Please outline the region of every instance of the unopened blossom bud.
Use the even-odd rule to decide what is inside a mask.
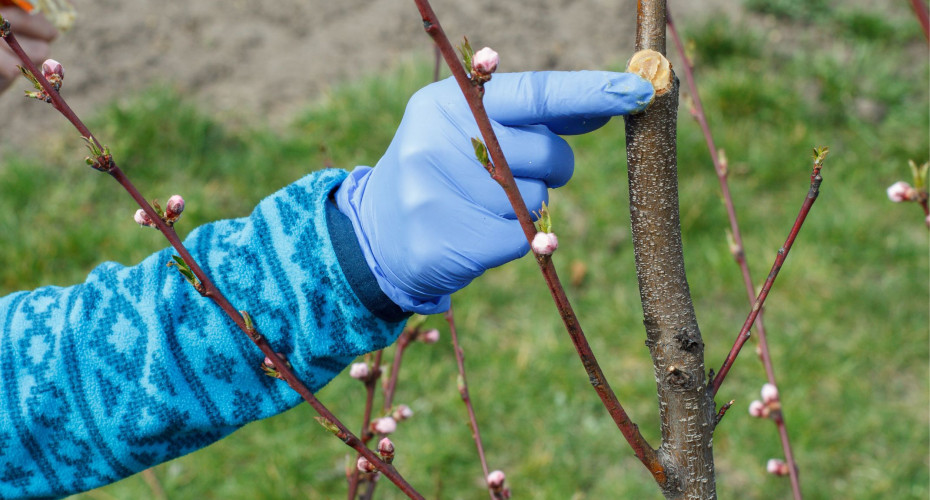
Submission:
[[[173,195],[168,199],[166,207],[165,216],[168,220],[173,221],[177,220],[179,218],[185,207],[185,200],[179,195]]]
[[[551,255],[558,247],[558,239],[554,233],[550,233],[538,232],[533,239],[531,246],[534,252],[539,255]]]
[[[789,474],[789,469],[787,463],[780,459],[773,459],[768,460],[766,467],[768,473],[779,476],[785,476]]]
[[[264,373],[268,376],[279,379],[284,379],[273,362],[270,357],[266,356],[264,359],[261,367]],[[287,359],[285,354],[279,352],[275,354],[283,361],[287,368],[291,368],[291,364]]]
[[[411,408],[405,404],[401,404],[396,407],[392,413],[392,416],[395,421],[402,421],[410,418],[413,416],[413,412]]]
[[[389,438],[385,437],[379,442],[378,449],[379,454],[384,461],[389,464],[393,461],[395,453],[395,449],[393,443]]]
[[[382,434],[390,434],[396,431],[397,423],[395,419],[389,416],[388,417],[384,417],[374,420],[371,424],[371,428],[375,433]]]
[[[138,209],[135,213],[134,218],[135,222],[142,226],[147,227],[156,227],[153,221],[146,212],[142,209]]]
[[[51,59],[47,59],[42,65],[43,76],[56,88],[60,88],[64,75],[63,66],[58,61]]]
[[[270,357],[266,356],[263,363],[266,367],[273,369],[275,368],[274,362],[272,361]],[[285,354],[280,352],[275,353],[281,360],[285,362],[286,366],[291,364],[288,362]]]
[[[440,338],[440,333],[438,329],[430,329],[430,330],[423,332],[419,334],[418,339],[419,340],[424,343],[431,344],[438,342]]]
[[[368,364],[363,362],[352,364],[350,368],[350,376],[355,379],[362,380],[367,379],[371,373],[370,368]]]
[[[366,472],[364,473],[372,472],[376,471],[376,467],[366,458],[364,456],[360,456],[357,461],[357,469],[361,472]]]
[[[499,56],[497,52],[488,47],[485,47],[474,53],[472,60],[472,68],[477,74],[486,76],[495,72],[499,63]]]
[[[497,491],[502,489],[506,478],[505,474],[501,470],[496,470],[488,474],[487,479],[487,483],[490,489]]]
[[[755,400],[750,403],[749,408],[749,414],[754,417],[759,418],[764,418],[768,416],[769,410],[763,401]]]
[[[779,395],[778,390],[776,386],[770,383],[763,384],[761,391],[761,396],[763,401],[766,405],[779,401]]]
[[[902,181],[899,181],[887,188],[887,195],[890,200],[897,203],[907,201],[911,201],[917,198],[918,194],[916,189],[906,182]]]
[[[925,222],[928,227],[930,227],[930,214],[928,214],[925,219]]]

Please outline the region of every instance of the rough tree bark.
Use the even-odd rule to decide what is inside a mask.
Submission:
[[[656,98],[647,111],[626,118],[626,132],[631,219],[635,259],[649,349],[653,359],[658,396],[662,441],[658,451],[659,459],[669,476],[662,493],[669,499],[716,499],[712,443],[716,405],[706,389],[704,357],[704,346],[696,319],[685,273],[680,228],[678,196],[676,135],[678,100],[678,81],[675,77],[672,90]],[[639,0],[635,51],[650,49],[665,54],[666,0]]]

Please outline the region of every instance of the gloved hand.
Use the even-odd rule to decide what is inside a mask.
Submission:
[[[486,270],[525,255],[530,248],[504,192],[477,160],[470,139],[480,136],[477,125],[456,82],[450,78],[423,88],[410,99],[401,123],[390,146],[375,168],[357,167],[335,193],[339,210],[350,218],[368,264],[384,293],[404,310],[425,314],[442,312],[449,308],[449,294],[467,285]],[[548,198],[547,189],[563,186],[573,174],[574,158],[568,143],[556,134],[584,134],[605,125],[611,116],[644,110],[654,96],[652,84],[633,74],[596,71],[496,74],[486,85],[484,104],[528,209],[537,211]]]

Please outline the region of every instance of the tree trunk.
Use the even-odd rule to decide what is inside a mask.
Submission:
[[[684,268],[679,217],[676,139],[678,99],[678,81],[675,77],[672,90],[658,97],[645,112],[627,117],[626,132],[631,219],[635,259],[647,337],[646,343],[653,358],[660,412],[662,442],[657,453],[670,479],[662,491],[668,499],[716,499],[712,444],[716,407],[705,387],[704,346],[696,319]],[[651,49],[665,54],[666,4],[664,0],[639,0],[636,50]]]

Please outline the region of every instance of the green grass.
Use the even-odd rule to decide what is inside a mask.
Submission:
[[[764,278],[807,190],[811,146],[831,145],[822,193],[768,300],[766,319],[786,413],[807,499],[927,498],[930,415],[928,411],[928,238],[917,206],[888,203],[884,187],[908,175],[907,160],[927,161],[928,64],[920,32],[902,4],[889,14],[846,9],[814,26],[793,26],[791,45],[768,43],[773,32],[716,21],[704,26],[684,26],[698,65],[697,77],[714,134],[730,160],[731,182],[754,278]],[[466,352],[472,391],[492,467],[504,469],[518,498],[660,498],[658,490],[622,440],[586,380],[531,258],[489,272],[455,297],[458,324]],[[430,79],[431,67],[413,64],[335,90],[311,104],[288,131],[274,131],[262,124],[231,126],[203,113],[169,89],[156,89],[101,110],[92,123],[143,192],[162,199],[181,191],[189,201],[182,232],[208,220],[245,215],[259,199],[327,162],[344,167],[375,163],[389,142],[409,95]],[[583,283],[567,289],[616,392],[652,444],[659,442],[652,366],[645,347],[629,231],[622,121],[617,119],[596,133],[571,139],[578,160],[574,180],[551,197],[554,219],[562,244],[555,261],[564,277],[578,261],[590,270]],[[40,157],[6,157],[0,166],[0,228],[4,233],[0,294],[42,285],[75,283],[103,259],[132,264],[164,245],[157,234],[132,224],[133,205],[108,178],[80,166],[79,140],[55,138]],[[306,405],[247,427],[224,441],[154,469],[170,498],[343,498],[346,448],[319,428]],[[481,499],[480,471],[455,385],[455,367],[447,332],[437,346],[413,345],[406,358],[397,399],[417,412],[396,434],[399,470],[429,498]],[[707,367],[718,367],[747,313],[745,294],[725,242],[726,217],[704,143],[684,101],[678,129],[682,225],[689,279],[707,348]],[[788,480],[765,475],[765,460],[782,455],[774,425],[748,417],[746,409],[765,379],[750,345],[721,391],[719,400],[738,400],[714,437],[720,498],[777,499],[790,497]],[[363,405],[361,384],[343,375],[318,396],[355,428]],[[152,492],[140,476],[74,498],[151,498]],[[385,480],[379,498],[402,498]],[[438,316],[429,323],[448,332]]]

